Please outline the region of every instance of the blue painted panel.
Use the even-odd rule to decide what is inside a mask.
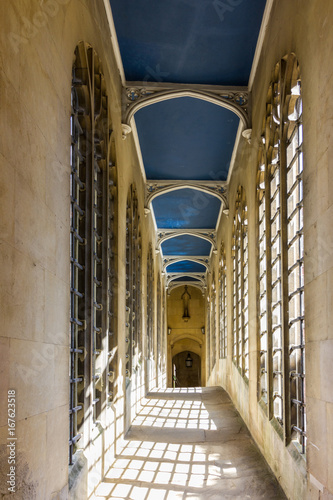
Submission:
[[[158,1],[154,0],[110,0],[126,77],[130,81],[142,81],[231,85],[247,85],[266,0],[181,0]]]
[[[189,235],[183,235],[172,238],[162,243],[162,251],[164,256],[169,255],[187,255],[191,256],[195,255],[208,256],[211,250],[211,243],[207,241],[197,237]]]
[[[177,278],[171,282],[189,281],[195,281],[199,282],[199,280],[194,277],[179,277],[181,278]]]
[[[221,203],[219,199],[206,193],[191,189],[180,189],[155,198],[152,202],[157,225],[158,228],[180,228],[193,229],[208,228],[212,229],[216,227],[217,220],[220,209]]]
[[[239,118],[231,111],[201,100],[187,97],[183,97],[162,102],[143,108],[137,112],[135,116],[146,173],[148,179],[226,180],[239,123]]]
[[[195,272],[204,273],[206,272],[206,267],[196,262],[188,261],[181,261],[183,262],[179,262],[172,264],[170,264],[166,269],[168,273],[182,272],[189,273]]]

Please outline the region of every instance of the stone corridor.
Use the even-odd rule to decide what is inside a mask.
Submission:
[[[125,440],[104,481],[95,492],[95,499],[132,500],[167,500],[250,499],[277,500],[286,498],[269,468],[252,440],[246,427],[226,392],[222,388],[209,388],[167,389],[149,393]]]

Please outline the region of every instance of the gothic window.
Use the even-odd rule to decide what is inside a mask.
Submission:
[[[306,432],[305,409],[305,373],[304,278],[303,205],[303,160],[302,145],[303,141],[302,118],[301,83],[298,62],[293,54],[282,59],[275,67],[267,98],[259,165],[257,189],[258,203],[259,250],[259,270],[260,292],[259,298],[260,372],[259,379],[260,397],[268,407],[269,418],[275,418],[282,427],[287,442],[293,440],[300,446],[301,452],[305,453]]]
[[[147,356],[150,360],[153,356],[153,339],[154,317],[154,263],[153,258],[152,247],[150,246],[147,263]]]
[[[270,286],[271,292],[271,328],[272,330],[271,337],[272,348],[271,361],[273,400],[272,410],[276,419],[282,424],[283,420],[283,362],[282,295],[282,257],[281,252],[282,244],[281,221],[281,191],[280,180],[281,176],[279,156],[279,140],[277,132],[273,137],[272,157],[270,160],[269,193],[270,191],[269,204],[270,242],[270,256],[271,278]],[[276,106],[280,106],[277,102],[279,96],[275,94]],[[270,124],[275,128],[274,123]]]
[[[303,153],[302,149],[303,139],[301,86],[298,64],[294,59],[288,86],[286,99],[288,118],[285,126],[286,154],[287,198],[287,225],[288,271],[288,301],[289,351],[289,369],[291,416],[291,438],[295,437],[300,445],[303,453],[305,452],[306,436],[305,403],[305,320],[304,297],[304,247],[303,224]]]
[[[141,337],[141,248],[140,219],[138,211],[138,202],[135,188],[131,185],[127,201],[126,218],[126,326],[126,355],[126,376],[128,380],[134,371],[132,370],[137,368],[139,361],[138,342]]]
[[[106,388],[109,403],[116,398],[116,386],[115,381],[117,373],[118,359],[117,353],[118,347],[116,310],[117,306],[115,289],[117,273],[116,260],[115,256],[117,251],[116,244],[117,216],[116,208],[117,206],[116,162],[114,146],[114,142],[111,139],[109,161],[109,170],[107,194],[108,200],[107,212],[108,221],[108,225],[106,230],[107,234],[107,246],[105,254],[107,263],[107,294],[106,299],[107,303],[106,307],[107,315],[106,326],[107,324],[107,340],[106,344],[107,354],[107,381]]]
[[[164,287],[163,288],[163,295],[162,316],[162,368],[163,372],[165,372],[166,366],[166,291]]]
[[[161,361],[162,357],[161,348],[161,337],[162,333],[161,328],[161,315],[162,307],[161,284],[161,280],[159,275],[157,283],[157,337],[157,366],[160,373],[161,371]]]
[[[133,367],[139,367],[142,362],[142,292],[141,294],[142,287],[141,283],[142,265],[142,253],[141,232],[140,227],[139,216],[137,213],[133,215],[138,222],[135,229],[134,235],[134,239],[133,243],[135,247],[134,255],[135,257],[135,261],[133,264],[135,271],[135,316],[134,345],[134,349],[135,357]],[[136,204],[136,212],[137,210],[137,202]]]
[[[100,61],[92,48],[82,42],[75,51],[75,61],[73,67],[71,101],[71,174],[70,178],[71,200],[70,267],[71,294],[70,303],[70,416],[69,460],[72,465],[74,451],[80,446],[84,447],[89,437],[83,435],[84,416],[90,413],[94,422],[100,420],[103,408],[114,398],[114,389],[113,385],[116,359],[115,301],[113,297],[114,261],[114,228],[116,185],[116,174],[112,159],[110,136],[111,127],[105,83]]]
[[[244,189],[239,187],[237,193],[235,207],[235,214],[233,224],[232,249],[233,267],[233,360],[243,376],[248,380],[249,374],[249,336],[248,313],[248,233],[247,208]]]
[[[211,339],[212,361],[212,368],[215,366],[216,362],[216,295],[215,278],[215,274],[213,274],[212,283],[211,304]]]
[[[208,376],[210,375],[211,371],[211,330],[210,325],[211,317],[210,306],[211,308],[210,301],[210,297],[208,294],[207,296],[206,318],[206,329],[207,349],[206,357],[207,363],[207,372]]]
[[[259,285],[259,339],[260,361],[260,374],[259,378],[260,398],[267,405],[268,389],[268,365],[270,361],[268,358],[268,343],[269,345],[268,332],[267,295],[270,294],[270,290],[267,290],[267,259],[270,258],[266,255],[270,252],[270,246],[266,247],[267,227],[269,232],[270,225],[266,220],[267,216],[266,205],[267,190],[265,189],[266,177],[266,167],[265,152],[260,148],[259,159],[259,165],[257,177],[258,228],[258,263]]]
[[[219,351],[220,359],[226,358],[227,354],[227,311],[226,288],[226,259],[225,250],[222,242],[221,247],[219,267],[219,322],[220,320],[219,329]]]

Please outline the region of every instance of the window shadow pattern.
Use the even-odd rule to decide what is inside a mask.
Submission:
[[[234,407],[227,393],[220,388],[179,388],[149,393],[143,402],[142,408],[136,417],[113,462],[102,484],[96,489],[94,498],[115,500],[126,499],[141,500],[218,499],[239,498],[260,499],[286,499],[284,494],[260,453],[253,442],[243,421]]]

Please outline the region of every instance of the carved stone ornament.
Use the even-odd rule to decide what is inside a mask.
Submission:
[[[130,126],[126,124],[122,124],[122,139],[125,140],[126,140],[127,136],[132,132],[132,130]]]
[[[146,106],[174,98],[183,97],[190,97],[200,99],[217,105],[233,111],[242,121],[244,128],[249,128],[250,124],[249,107],[249,93],[247,87],[228,87],[209,85],[174,84],[161,82],[127,82],[123,90],[123,122],[129,125],[133,117],[138,110]]]
[[[145,205],[148,210],[151,202],[157,197],[176,190],[185,189],[191,189],[205,193],[206,193],[219,199],[223,205],[224,208],[228,206],[228,187],[226,181],[199,181],[191,180],[187,181],[171,180],[148,180],[146,184],[146,200]]]
[[[165,271],[168,266],[175,263],[180,262],[186,261],[195,262],[200,264],[204,266],[209,270],[210,265],[209,262],[209,257],[205,256],[194,256],[181,255],[177,256],[167,256],[163,257],[163,271]]]
[[[197,237],[208,241],[212,244],[213,248],[213,252],[217,250],[216,239],[216,230],[204,229],[158,229],[157,234],[157,245],[156,249],[159,250],[161,244],[165,241],[172,238],[182,235],[188,235]]]

